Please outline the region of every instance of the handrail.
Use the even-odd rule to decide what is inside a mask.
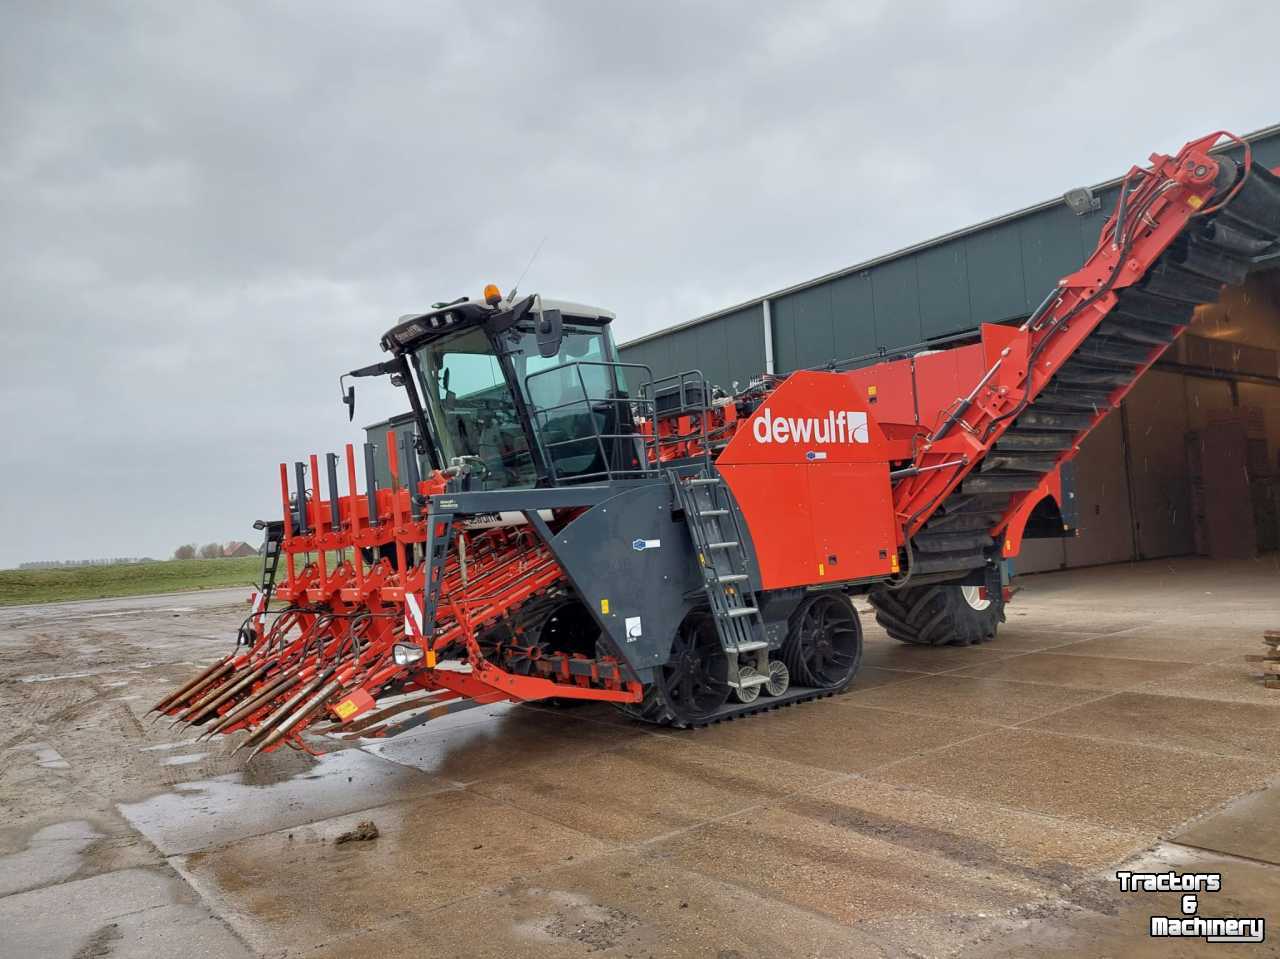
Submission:
[[[652,401],[644,398],[645,389],[653,383],[653,373],[647,365],[614,361],[577,360],[533,372],[524,378],[524,390],[536,440],[542,450],[553,481],[581,482],[590,480],[644,477],[656,472],[659,458],[656,443],[650,458],[650,437],[639,431],[602,433],[592,404],[609,403],[617,405],[621,414],[623,403],[635,413],[635,407],[650,406],[648,419],[652,422],[656,413]],[[563,372],[572,368],[575,372],[582,397],[545,407],[536,406],[531,382],[541,376]],[[554,448],[587,443],[594,441],[604,469],[562,477],[555,459],[547,453]],[[576,406],[584,407],[592,427],[592,433],[563,440],[547,441],[542,434],[550,413]],[[616,469],[611,466],[609,451],[604,440],[637,440],[642,444],[639,466],[634,469]],[[605,368],[614,373],[611,395],[592,397],[582,372],[583,367]],[[634,369],[645,374],[646,380],[641,386],[641,396],[617,395],[619,383],[625,384],[625,378],[616,375],[619,370]]]

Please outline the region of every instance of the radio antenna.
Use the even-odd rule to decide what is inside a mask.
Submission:
[[[507,298],[509,302],[514,302],[517,291],[520,284],[524,279],[540,252],[548,237],[545,233],[538,245],[535,249],[524,270],[512,288]]]

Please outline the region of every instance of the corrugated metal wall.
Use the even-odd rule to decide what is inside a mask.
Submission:
[[[878,262],[864,269],[770,298],[774,337],[775,371],[781,373],[881,351],[892,351],[913,344],[975,329],[980,323],[1012,320],[1027,316],[1063,275],[1077,270],[1093,247],[1119,192],[1113,187],[1099,192],[1101,210],[1078,217],[1063,203],[1037,209],[945,241]],[[762,308],[758,303],[621,347],[623,360],[650,366],[657,377],[695,368],[702,370],[711,381],[728,388],[735,379],[743,383],[765,369]],[[1280,164],[1280,131],[1252,141],[1255,159],[1271,168]]]
[[[625,362],[648,366],[656,378],[694,369],[701,370],[710,382],[729,388],[735,380],[745,387],[749,379],[764,370],[764,334],[762,305],[757,304],[704,323],[688,327],[621,349],[621,358]]]
[[[872,263],[862,269],[768,297],[773,325],[775,369],[779,374],[975,330],[980,323],[1016,320],[1029,314],[1062,276],[1077,270],[1093,247],[1119,192],[1113,187],[1099,191],[1100,210],[1078,217],[1063,202],[1045,206],[903,254]],[[1156,370],[1137,385],[1122,414],[1111,415],[1087,440],[1077,463],[1082,533],[1078,539],[1029,542],[1016,567],[1031,571],[1188,553],[1192,548],[1189,483],[1183,447],[1186,429],[1196,429],[1206,410],[1232,405],[1230,384]],[[763,307],[759,302],[622,347],[623,360],[649,365],[657,377],[696,368],[723,387],[765,371]],[[1255,160],[1272,169],[1280,165],[1280,129],[1251,140]],[[1237,355],[1248,349],[1236,336],[1229,342],[1201,341],[1233,354],[1233,363],[1203,363],[1226,370],[1243,369]],[[1263,334],[1246,337],[1271,350],[1275,314],[1268,310]],[[1278,388],[1241,384],[1260,393],[1259,405],[1274,404]],[[1237,303],[1231,312],[1237,327],[1250,318]],[[1195,365],[1201,361],[1179,353],[1176,358]]]

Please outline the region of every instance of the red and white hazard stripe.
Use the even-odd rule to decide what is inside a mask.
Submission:
[[[405,606],[404,627],[406,636],[419,640],[424,639],[424,617],[419,597],[413,593],[407,593],[405,599]]]

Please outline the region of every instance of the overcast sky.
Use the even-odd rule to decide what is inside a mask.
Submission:
[[[1243,133],[1280,121],[1280,4],[1256,2],[885,3],[603,2],[277,4],[1,2],[0,9],[0,397],[5,418],[0,464],[0,568],[30,560],[170,553],[180,542],[252,537],[251,520],[279,512],[276,464],[361,438],[338,402],[338,373],[380,359],[377,338],[400,314],[516,279],[544,235],[547,241],[522,288],[614,308],[619,341],[1124,172],[1130,164],[1221,126]],[[401,409],[389,385],[362,388],[357,426]]]

